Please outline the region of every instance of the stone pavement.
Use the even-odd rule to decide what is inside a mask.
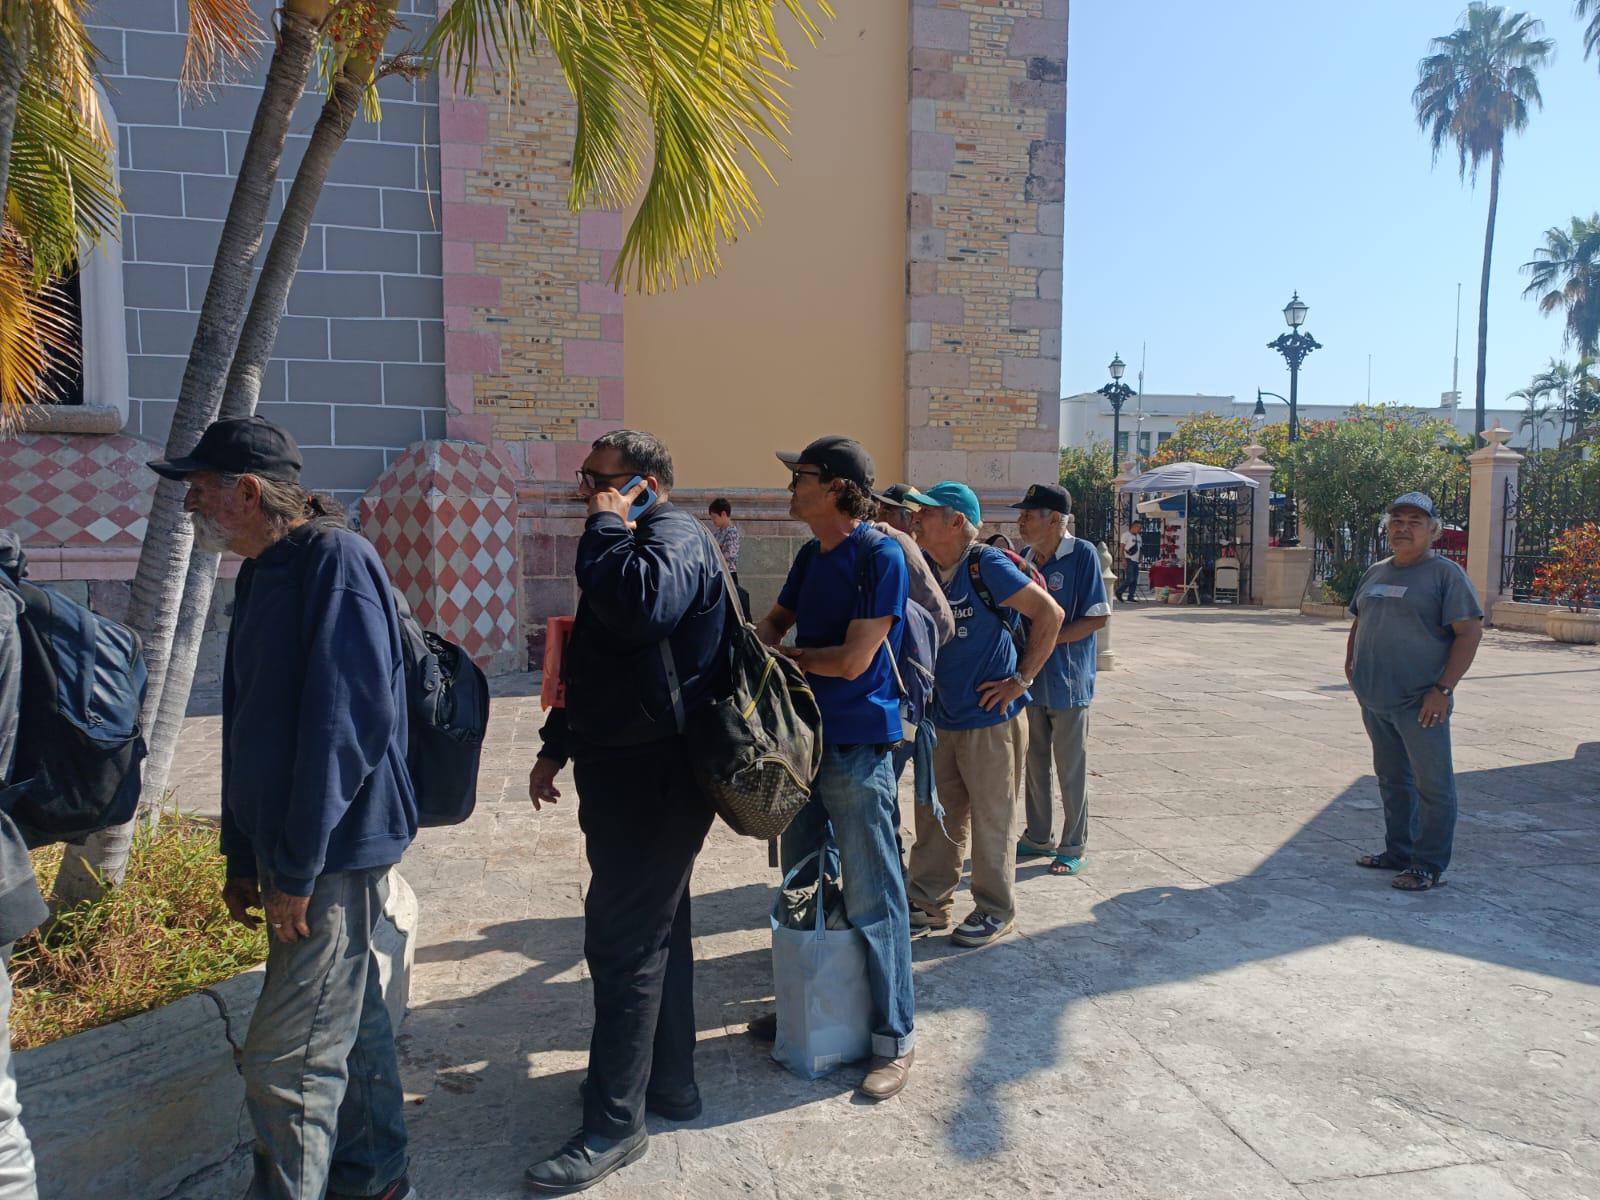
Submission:
[[[1091,732],[1092,822],[1086,873],[1062,880],[1023,866],[1017,937],[984,951],[961,951],[943,939],[915,943],[919,1048],[910,1087],[878,1107],[854,1100],[855,1068],[809,1083],[780,1070],[741,1029],[770,996],[766,915],[774,881],[763,846],[715,827],[694,880],[700,1075],[707,1112],[684,1127],[652,1120],[650,1157],[593,1190],[594,1197],[985,1197],[1091,1193],[1106,1197],[1364,1200],[1369,1197],[1600,1199],[1600,652],[1492,631],[1461,693],[1454,725],[1463,810],[1448,887],[1408,897],[1351,860],[1382,845],[1379,803],[1357,710],[1341,678],[1345,626],[1283,613],[1134,607],[1115,617],[1120,669],[1102,676]],[[580,914],[586,875],[573,798],[536,815],[524,795],[541,715],[533,696],[500,698],[485,758],[478,815],[461,829],[425,831],[405,862],[424,914],[411,1009],[400,1038],[418,1187],[429,1200],[523,1197],[521,1171],[576,1127],[589,1021]],[[214,806],[215,719],[197,717],[182,751],[180,804]]]

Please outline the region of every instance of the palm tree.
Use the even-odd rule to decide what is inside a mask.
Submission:
[[[1600,0],[1575,0],[1574,15],[1580,19],[1593,12],[1584,33],[1585,59],[1592,55],[1600,59]]]
[[[1461,178],[1475,181],[1482,159],[1490,160],[1490,190],[1480,284],[1476,384],[1475,433],[1484,429],[1490,270],[1506,133],[1525,129],[1531,108],[1542,106],[1536,71],[1551,57],[1553,42],[1540,36],[1543,24],[1524,13],[1508,13],[1503,8],[1474,0],[1465,13],[1463,25],[1449,35],[1431,40],[1432,54],[1418,62],[1419,81],[1411,96],[1419,126],[1429,134],[1434,162],[1447,142],[1457,147]]]
[[[1600,377],[1593,373],[1597,359],[1585,356],[1574,365],[1554,359],[1532,378],[1528,386],[1513,393],[1512,398],[1523,399],[1553,397],[1555,410],[1560,414],[1559,445],[1563,447],[1585,438],[1590,423],[1600,415]]]
[[[1529,432],[1529,450],[1534,453],[1539,452],[1542,427],[1548,419],[1551,412],[1557,410],[1557,406],[1543,399],[1548,392],[1535,386],[1529,386],[1514,391],[1506,398],[1523,401],[1524,411],[1519,421],[1518,430]]]
[[[107,134],[89,66],[92,53],[76,0],[47,0],[37,3],[0,0],[0,227],[0,427],[9,427],[24,403],[50,396],[54,363],[73,352],[75,332],[65,298],[56,283],[74,268],[81,248],[117,231],[121,209],[115,193]]]
[[[767,173],[762,146],[781,148],[788,113],[781,96],[782,73],[792,68],[773,17],[780,4],[808,41],[819,36],[818,19],[833,15],[827,0],[457,0],[441,18],[424,50],[424,61],[444,65],[469,92],[478,64],[497,61],[510,71],[540,43],[560,63],[580,117],[572,161],[571,204],[636,208],[613,277],[649,291],[716,270],[719,246],[760,217],[746,164]],[[166,448],[168,454],[187,454],[221,409],[242,415],[251,409],[284,306],[316,195],[351,118],[324,109],[319,150],[301,162],[309,186],[297,178],[288,201],[305,220],[292,220],[286,207],[246,322],[245,301],[288,123],[319,47],[327,48],[325,80],[332,85],[354,56],[324,38],[347,19],[380,44],[394,6],[377,0],[287,0],[279,11],[279,37],[202,310]],[[190,569],[192,538],[179,484],[163,480],[157,486],[134,585],[129,621],[143,636],[150,683],[143,718],[152,739],[145,794],[160,795],[193,673],[200,625],[215,570],[215,557],[205,556]],[[68,854],[82,887],[121,878],[132,825],[94,836],[84,852]],[[381,66],[369,55],[365,77],[354,80],[367,94]],[[345,106],[353,92],[332,87],[328,105]]]
[[[1566,317],[1565,343],[1576,347],[1582,356],[1593,356],[1600,351],[1600,212],[1587,219],[1574,216],[1566,230],[1554,226],[1545,233],[1545,245],[1536,249],[1533,258],[1520,269],[1531,277],[1523,295],[1537,299],[1541,313],[1548,314],[1562,308]]]

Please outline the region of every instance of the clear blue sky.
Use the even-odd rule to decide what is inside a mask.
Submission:
[[[1253,395],[1257,387],[1288,394],[1283,359],[1264,345],[1284,329],[1281,310],[1295,288],[1311,308],[1305,328],[1325,344],[1301,370],[1302,402],[1351,403],[1367,397],[1368,354],[1372,355],[1372,400],[1433,406],[1450,386],[1457,281],[1462,288],[1460,384],[1464,406],[1472,404],[1479,277],[1488,195],[1487,163],[1475,188],[1460,181],[1453,152],[1431,166],[1428,143],[1416,124],[1409,96],[1430,39],[1455,29],[1465,4],[1457,0],[1365,0],[1297,5],[1255,0],[1208,6],[1170,0],[1083,0],[1072,7],[1069,37],[1063,395],[1100,387],[1114,351],[1130,364],[1127,381],[1134,384],[1142,342],[1148,344],[1147,392]],[[1585,59],[1570,0],[1541,0],[1527,11],[1543,20],[1557,54],[1540,79],[1545,105],[1507,145],[1491,278],[1487,402],[1492,408],[1561,350],[1561,318],[1540,316],[1518,268],[1542,242],[1544,229],[1600,209],[1600,62]]]

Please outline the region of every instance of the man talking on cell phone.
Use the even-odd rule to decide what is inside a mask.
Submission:
[[[685,716],[709,701],[726,680],[722,654],[728,608],[722,565],[709,535],[693,516],[669,503],[674,468],[667,447],[649,433],[621,429],[598,438],[578,474],[578,493],[589,509],[574,568],[581,595],[564,665],[565,707],[551,711],[528,789],[535,809],[560,800],[555,774],[571,760],[591,879],[585,899],[585,956],[593,982],[595,1012],[581,1128],[561,1147],[526,1170],[529,1185],[551,1195],[582,1190],[646,1154],[645,1111],[676,1121],[692,1120],[702,1111],[692,1063],[695,1040],[689,886],[693,866],[714,814],[711,804],[694,783],[682,730]]]

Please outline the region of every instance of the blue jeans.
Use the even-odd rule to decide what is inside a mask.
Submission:
[[[8,1022],[12,1000],[12,988],[8,968],[12,945],[0,947],[0,1022],[5,1024],[3,1041],[0,1041],[0,1200],[37,1200],[34,1160],[30,1142],[22,1124],[11,1055]]]
[[[1419,707],[1384,714],[1362,707],[1363,720],[1372,743],[1374,767],[1385,812],[1387,854],[1396,862],[1421,867],[1437,877],[1449,865],[1458,808],[1448,719],[1430,728],[1419,724]]]
[[[866,944],[869,988],[873,1004],[872,1052],[877,1055],[900,1058],[914,1046],[914,1001],[907,897],[898,852],[898,796],[890,747],[869,745],[839,746],[827,745],[811,798],[781,837],[781,860],[785,871],[822,845],[830,828],[839,850],[845,902],[851,926],[861,931]],[[807,887],[815,878],[795,880]]]
[[[370,940],[385,903],[388,867],[327,874],[317,878],[306,917],[311,936],[290,944],[271,939],[262,991],[250,1023],[242,1055],[247,1107],[255,1134],[252,1200],[322,1200],[325,1189],[353,1196],[376,1196],[405,1172],[407,1145],[395,1041]]]

